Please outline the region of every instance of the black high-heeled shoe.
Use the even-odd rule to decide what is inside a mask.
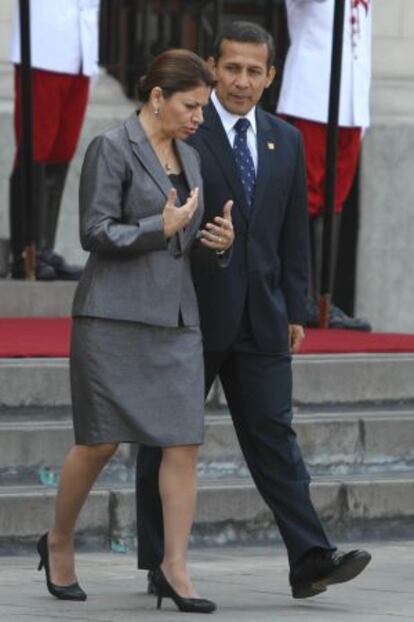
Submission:
[[[198,613],[211,613],[215,611],[217,607],[214,602],[206,599],[181,597],[174,589],[167,580],[161,568],[159,568],[152,572],[152,581],[157,590],[157,609],[161,608],[163,597],[171,598],[181,612]]]
[[[51,595],[61,600],[85,601],[87,598],[87,594],[82,589],[77,582],[66,586],[60,586],[53,584],[50,580],[49,551],[48,550],[48,534],[46,533],[41,537],[37,543],[37,548],[40,558],[38,569],[40,572],[44,567],[45,571],[47,588]]]
[[[149,570],[147,574],[147,594],[152,595],[157,595],[157,588],[153,581],[153,571]]]

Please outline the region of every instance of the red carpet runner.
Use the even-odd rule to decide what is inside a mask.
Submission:
[[[0,318],[0,358],[21,357],[67,357],[69,353],[71,319],[67,318]],[[356,331],[307,329],[305,341],[300,354],[376,353],[414,353],[414,334],[363,333]]]

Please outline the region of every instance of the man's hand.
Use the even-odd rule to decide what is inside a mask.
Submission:
[[[234,233],[232,221],[231,212],[233,205],[233,201],[230,200],[226,202],[223,211],[223,217],[218,216],[214,218],[214,224],[210,223],[207,223],[201,233],[201,243],[211,249],[218,251],[224,251],[231,247],[234,241]]]
[[[191,191],[186,203],[180,207],[176,207],[175,203],[177,198],[177,192],[175,189],[171,189],[168,194],[168,199],[166,203],[162,214],[164,223],[164,234],[167,239],[171,237],[176,233],[188,225],[197,209],[199,188],[196,188]]]
[[[289,332],[289,344],[291,353],[296,353],[299,351],[305,336],[303,325],[289,324],[288,330]]]

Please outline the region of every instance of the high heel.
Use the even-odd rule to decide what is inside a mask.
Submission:
[[[152,581],[157,589],[157,609],[161,609],[163,597],[171,598],[181,612],[198,613],[211,613],[215,611],[217,607],[214,602],[206,599],[181,597],[174,589],[167,580],[161,568],[159,566],[152,574]]]
[[[67,586],[60,586],[53,584],[50,580],[49,551],[48,550],[48,534],[46,533],[37,541],[37,550],[40,557],[40,561],[38,565],[38,570],[41,571],[44,567],[45,571],[47,589],[52,595],[61,600],[85,601],[87,599],[87,595],[82,589],[77,582]]]
[[[147,593],[151,595],[157,595],[157,588],[153,582],[153,571],[149,570],[147,574]]]

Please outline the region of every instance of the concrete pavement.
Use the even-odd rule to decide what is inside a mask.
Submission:
[[[144,573],[135,571],[135,556],[110,553],[78,553],[78,574],[81,584],[88,593],[87,603],[67,603],[55,600],[45,592],[43,574],[35,572],[37,557],[0,557],[0,621],[5,622],[70,622],[137,622],[198,621],[210,619],[216,622],[275,622],[285,620],[289,622],[382,622],[414,620],[414,541],[397,542],[358,544],[369,549],[373,555],[372,563],[362,575],[350,583],[330,587],[326,593],[312,599],[296,601],[291,598],[287,580],[287,561],[283,550],[272,547],[228,547],[192,550],[191,555],[192,573],[201,595],[217,600],[220,609],[211,617],[179,613],[171,601],[165,599],[162,612],[155,609],[155,599],[145,593],[146,582]]]

